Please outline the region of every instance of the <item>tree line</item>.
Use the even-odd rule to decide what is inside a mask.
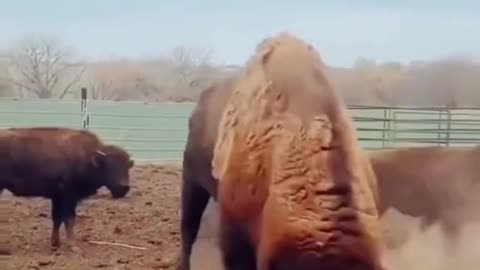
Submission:
[[[71,48],[55,37],[39,35],[31,35],[24,37],[13,44],[10,49],[0,52],[0,96],[5,97],[30,98],[56,98],[63,99],[80,97],[80,87],[88,88],[90,98],[96,99],[120,101],[125,100],[140,100],[148,102],[174,101],[172,102],[195,101],[201,92],[213,82],[228,76],[238,68],[216,64],[213,60],[213,52],[207,49],[181,46],[177,46],[166,54],[148,59],[134,59],[120,58],[98,61],[87,61],[78,57]],[[340,89],[347,104],[429,106],[480,106],[480,63],[469,57],[454,56],[430,61],[415,61],[405,64],[394,62],[380,63],[369,59],[359,58],[351,68],[327,67],[335,85]]]

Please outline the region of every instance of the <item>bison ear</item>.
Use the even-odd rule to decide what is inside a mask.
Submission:
[[[135,163],[134,160],[130,159],[129,164],[129,168],[132,168],[133,167]]]
[[[100,150],[97,150],[94,154],[93,158],[92,159],[92,163],[95,167],[99,167],[103,162],[103,161],[107,155],[106,153]]]

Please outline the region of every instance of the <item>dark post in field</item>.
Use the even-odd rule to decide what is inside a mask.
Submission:
[[[89,117],[87,109],[87,88],[83,87],[82,89],[81,87],[81,105],[82,123],[82,127],[84,130],[88,130],[89,122]]]

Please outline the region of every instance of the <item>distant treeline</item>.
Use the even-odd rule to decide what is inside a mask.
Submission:
[[[118,100],[171,101],[196,101],[201,91],[213,82],[229,75],[233,71],[231,67],[215,64],[212,60],[213,51],[179,46],[167,54],[148,59],[114,59],[98,62],[88,62],[77,58],[68,47],[55,38],[40,36],[27,36],[13,45],[11,50],[0,53],[0,96],[48,98],[79,98],[81,87],[87,87],[91,99]],[[380,63],[366,59],[360,59],[350,68],[341,68],[329,67],[329,72],[334,83],[341,91],[348,104],[428,106],[480,106],[480,63],[466,57],[452,57],[430,61],[417,61],[406,65],[394,62]]]

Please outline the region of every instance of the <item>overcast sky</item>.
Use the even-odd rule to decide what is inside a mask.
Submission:
[[[122,56],[136,57],[163,53],[179,44],[212,48],[217,61],[226,64],[242,64],[249,56],[257,43],[266,36],[284,30],[292,32],[312,43],[319,51],[328,64],[339,66],[349,66],[360,56],[383,61],[408,61],[416,59],[424,60],[458,54],[480,57],[480,1],[458,0],[415,0],[372,0],[368,1],[356,0],[315,1],[299,0],[265,0],[261,1],[247,0],[228,1],[212,0],[84,0],[80,1],[62,0],[0,0],[0,48],[7,48],[17,39],[27,33],[42,33],[58,35],[67,44],[73,46],[80,55],[91,58]]]

